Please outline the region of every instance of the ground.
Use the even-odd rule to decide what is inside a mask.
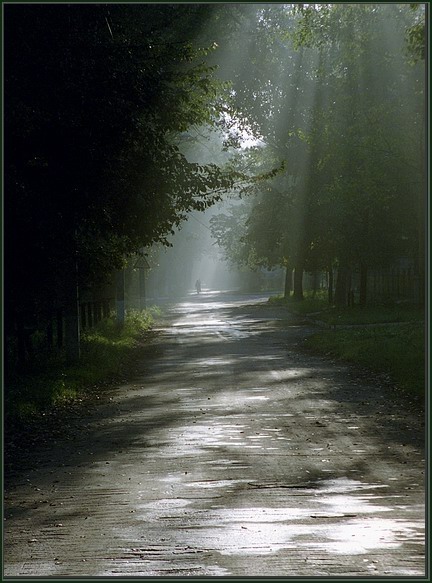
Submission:
[[[302,343],[313,327],[291,318],[280,308],[268,305],[265,297],[202,293],[173,306],[160,324],[151,345],[126,383],[105,392],[98,404],[85,411],[70,412],[68,423],[49,443],[35,445],[11,470],[5,496],[4,577],[182,576],[291,577],[338,576],[425,578],[424,413],[387,385],[351,367],[303,351]]]

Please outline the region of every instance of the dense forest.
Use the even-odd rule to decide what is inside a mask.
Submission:
[[[281,6],[265,7],[258,21],[258,36],[252,43],[250,66],[230,72],[239,108],[266,145],[250,153],[248,163],[262,164],[283,162],[284,170],[241,207],[234,205],[232,212],[213,220],[214,233],[236,261],[286,266],[288,276],[294,268],[294,296],[301,297],[303,271],[327,270],[331,275],[336,268],[338,275],[334,297],[332,282],[329,287],[330,300],[343,305],[347,300],[350,273],[358,272],[360,305],[367,302],[367,270],[388,266],[404,255],[415,261],[419,284],[419,302],[424,301],[425,187],[425,72],[421,40],[423,14],[419,7],[407,5],[317,5],[290,11]]]
[[[302,298],[303,272],[327,271],[330,301],[340,305],[349,302],[353,278],[357,277],[360,305],[368,302],[368,272],[397,264],[402,258],[410,263],[417,286],[417,303],[424,304],[425,266],[426,199],[425,4],[356,4],[8,4],[4,6],[4,160],[6,365],[14,366],[27,358],[31,334],[41,330],[52,345],[54,328],[63,326],[72,359],[79,335],[81,293],[105,284],[130,258],[151,253],[154,245],[169,244],[169,237],[192,212],[204,211],[223,198],[231,202],[226,212],[212,215],[211,229],[230,262],[253,267],[283,267],[287,273],[285,294]],[[220,136],[220,150],[202,163],[189,152],[217,143],[210,136]]]

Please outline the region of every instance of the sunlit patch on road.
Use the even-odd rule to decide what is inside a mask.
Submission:
[[[224,497],[237,486],[242,487],[235,499],[241,507],[225,507],[222,496],[221,502],[214,505],[210,511],[189,506],[186,499],[175,501],[164,500],[141,506],[151,512],[143,517],[152,521],[163,518],[170,520],[179,526],[194,546],[218,552],[224,555],[259,555],[282,552],[288,549],[295,551],[303,549],[325,552],[331,555],[371,555],[375,552],[399,548],[406,540],[421,541],[424,534],[420,521],[389,517],[393,510],[390,506],[375,504],[375,495],[369,492],[381,487],[349,479],[333,480],[323,480],[316,486],[307,487],[292,485],[292,494],[286,493],[285,502],[291,500],[292,506],[279,506],[280,496],[272,502],[276,506],[247,506],[247,484],[244,479],[236,480],[211,480],[187,483],[188,488],[224,490]],[[285,484],[256,484],[264,493],[263,500],[279,489],[279,493]],[[345,495],[322,496],[320,492],[338,492],[345,491]],[[300,491],[304,492],[299,504],[298,496]],[[186,519],[183,509],[188,506]]]
[[[374,410],[375,387],[360,383],[348,387],[344,368],[333,369],[327,362],[286,351],[286,335],[296,334],[259,319],[251,329],[260,333],[222,343],[219,333],[226,315],[215,314],[216,327],[200,325],[213,319],[196,311],[197,327],[177,326],[174,334],[161,332],[161,356],[146,365],[144,376],[118,390],[105,419],[90,424],[91,444],[80,433],[72,448],[89,454],[72,472],[65,467],[54,467],[45,488],[38,483],[40,506],[32,510],[32,530],[18,535],[47,574],[60,575],[67,565],[93,564],[92,574],[152,576],[217,576],[292,573],[318,576],[351,573],[366,575],[422,575],[424,563],[423,453],[404,428],[410,423],[405,417],[399,426],[393,410],[387,417],[388,429],[382,425],[383,417]],[[55,548],[55,555],[69,558],[48,566],[40,543],[24,543],[33,539]],[[42,518],[54,495],[56,525],[46,528]],[[230,313],[225,330],[241,329],[246,318]],[[70,544],[72,533],[92,536],[91,545]],[[35,568],[29,563],[13,564],[11,572],[25,574]],[[29,527],[19,514],[24,510],[17,505],[16,527]],[[225,295],[223,309],[234,309]],[[187,313],[177,314],[183,322]]]

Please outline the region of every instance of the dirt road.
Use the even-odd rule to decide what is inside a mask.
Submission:
[[[29,452],[29,469],[15,474],[6,491],[4,576],[88,577],[93,576],[388,576],[424,577],[424,464],[422,416],[395,399],[390,387],[378,386],[348,367],[297,350],[308,329],[292,320],[288,326],[280,321],[281,310],[264,305],[265,298],[208,294],[193,295],[173,309],[156,340],[155,355],[143,362],[133,381],[117,388],[84,418],[70,419],[69,430],[50,446]]]

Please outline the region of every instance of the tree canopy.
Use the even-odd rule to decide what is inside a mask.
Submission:
[[[244,201],[212,220],[214,232],[232,260],[254,266],[296,268],[295,294],[302,297],[301,278],[304,269],[361,270],[388,265],[401,254],[416,258],[421,289],[424,278],[425,112],[425,17],[423,4],[364,4],[7,4],[4,11],[5,213],[6,312],[14,319],[25,311],[31,316],[53,309],[53,295],[60,304],[73,279],[83,286],[97,282],[122,265],[124,258],[158,242],[168,244],[168,237],[191,211],[205,210],[225,193],[237,193]],[[185,154],[182,141],[190,129],[210,128],[223,133],[226,149],[237,148],[238,154],[221,166],[210,159],[198,163]],[[245,131],[257,141],[249,150],[242,143]]]
[[[254,16],[243,14],[243,26],[255,31],[249,47],[251,58],[247,68],[233,70],[233,64],[226,66],[232,78],[236,104],[244,118],[275,156],[285,161],[285,172],[261,191],[251,212],[247,236],[242,237],[243,244],[255,247],[257,260],[273,266],[279,253],[279,264],[294,267],[299,271],[338,266],[340,271],[389,265],[402,254],[417,258],[420,281],[424,276],[424,207],[425,195],[424,146],[424,73],[424,12],[406,5],[364,4],[313,4],[299,5],[257,6]],[[256,23],[251,27],[249,21],[253,16]]]
[[[199,165],[188,161],[178,148],[177,135],[195,125],[219,123],[226,101],[226,85],[214,78],[214,68],[206,64],[206,56],[213,47],[200,47],[192,43],[192,34],[212,8],[204,5],[187,6],[171,5],[10,5],[5,6],[5,209],[6,213],[5,246],[9,313],[27,306],[29,311],[35,311],[35,304],[52,304],[52,289],[61,297],[61,289],[77,264],[79,281],[85,285],[98,280],[122,264],[123,257],[157,241],[166,241],[166,237],[191,209],[201,210],[212,204],[232,183],[232,177],[215,164]]]

